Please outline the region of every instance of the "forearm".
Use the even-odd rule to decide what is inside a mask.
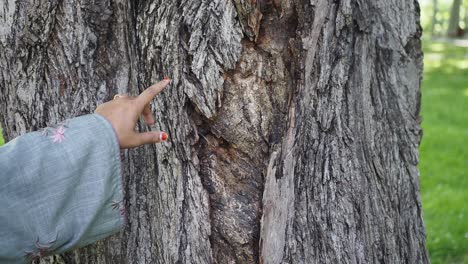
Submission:
[[[17,138],[0,148],[0,199],[2,203],[0,209],[0,263],[23,263],[26,259],[65,251],[71,248],[87,245],[118,231],[123,225],[125,220],[121,176],[119,145],[112,126],[101,116],[95,114],[74,118],[55,127],[27,134]]]

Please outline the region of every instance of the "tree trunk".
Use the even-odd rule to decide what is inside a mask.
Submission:
[[[464,26],[463,31],[464,29],[464,35],[466,35],[468,31],[468,5],[464,7]]]
[[[140,123],[138,130],[165,130],[171,142],[124,151],[122,157],[129,224],[123,233],[82,249],[45,259],[40,263],[428,263],[421,207],[418,168],[418,146],[421,138],[420,119],[420,86],[422,73],[421,32],[417,1],[240,0],[135,1],[113,0],[55,0],[33,1],[7,0],[0,3],[0,46],[1,122],[6,140],[64,119],[93,112],[97,104],[110,100],[117,93],[137,94],[164,76],[170,76],[174,82],[154,101],[153,109],[158,121],[152,128]]]
[[[458,35],[459,30],[460,26],[459,27],[460,17],[460,10],[462,1],[460,0],[453,0],[453,2],[450,14],[449,24],[448,31],[447,33],[449,37],[457,37]]]
[[[432,9],[431,24],[431,37],[434,37],[436,34],[436,28],[437,24],[439,24],[438,18],[437,18],[439,10],[438,4],[438,0],[432,0]]]

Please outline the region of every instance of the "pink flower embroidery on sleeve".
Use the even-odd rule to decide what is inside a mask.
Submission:
[[[57,143],[61,143],[65,138],[65,134],[64,136],[65,130],[63,126],[59,126],[59,127],[53,130],[53,135],[51,136],[53,140],[54,143],[59,142]]]
[[[123,199],[122,201],[117,201],[113,200],[111,205],[113,210],[117,210],[118,209],[120,213],[120,215],[124,216],[125,214],[125,208]]]

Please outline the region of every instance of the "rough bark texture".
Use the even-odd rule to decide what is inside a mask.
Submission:
[[[164,76],[171,76],[174,81],[151,105],[158,120],[152,128],[139,124],[138,130],[163,130],[169,133],[170,142],[123,152],[122,156],[129,224],[121,234],[82,249],[45,259],[40,263],[428,263],[419,191],[418,148],[421,137],[419,118],[422,57],[420,44],[419,9],[417,1],[379,0],[308,1],[290,0],[180,0],[176,1],[70,0],[5,0],[0,3],[0,119],[7,140],[26,132],[75,116],[92,112],[98,104],[111,99],[115,93],[137,94]]]

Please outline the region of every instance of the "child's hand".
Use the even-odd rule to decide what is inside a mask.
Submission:
[[[151,100],[165,88],[171,81],[166,77],[164,80],[148,88],[137,97],[125,96],[118,95],[111,101],[100,105],[96,108],[95,113],[99,114],[106,118],[111,124],[116,132],[119,144],[121,149],[136,147],[145,144],[161,142],[167,140],[168,137],[166,133],[162,132],[153,132],[137,133],[134,129],[140,115],[143,115],[145,121],[148,125],[152,125],[155,121],[149,106]]]

